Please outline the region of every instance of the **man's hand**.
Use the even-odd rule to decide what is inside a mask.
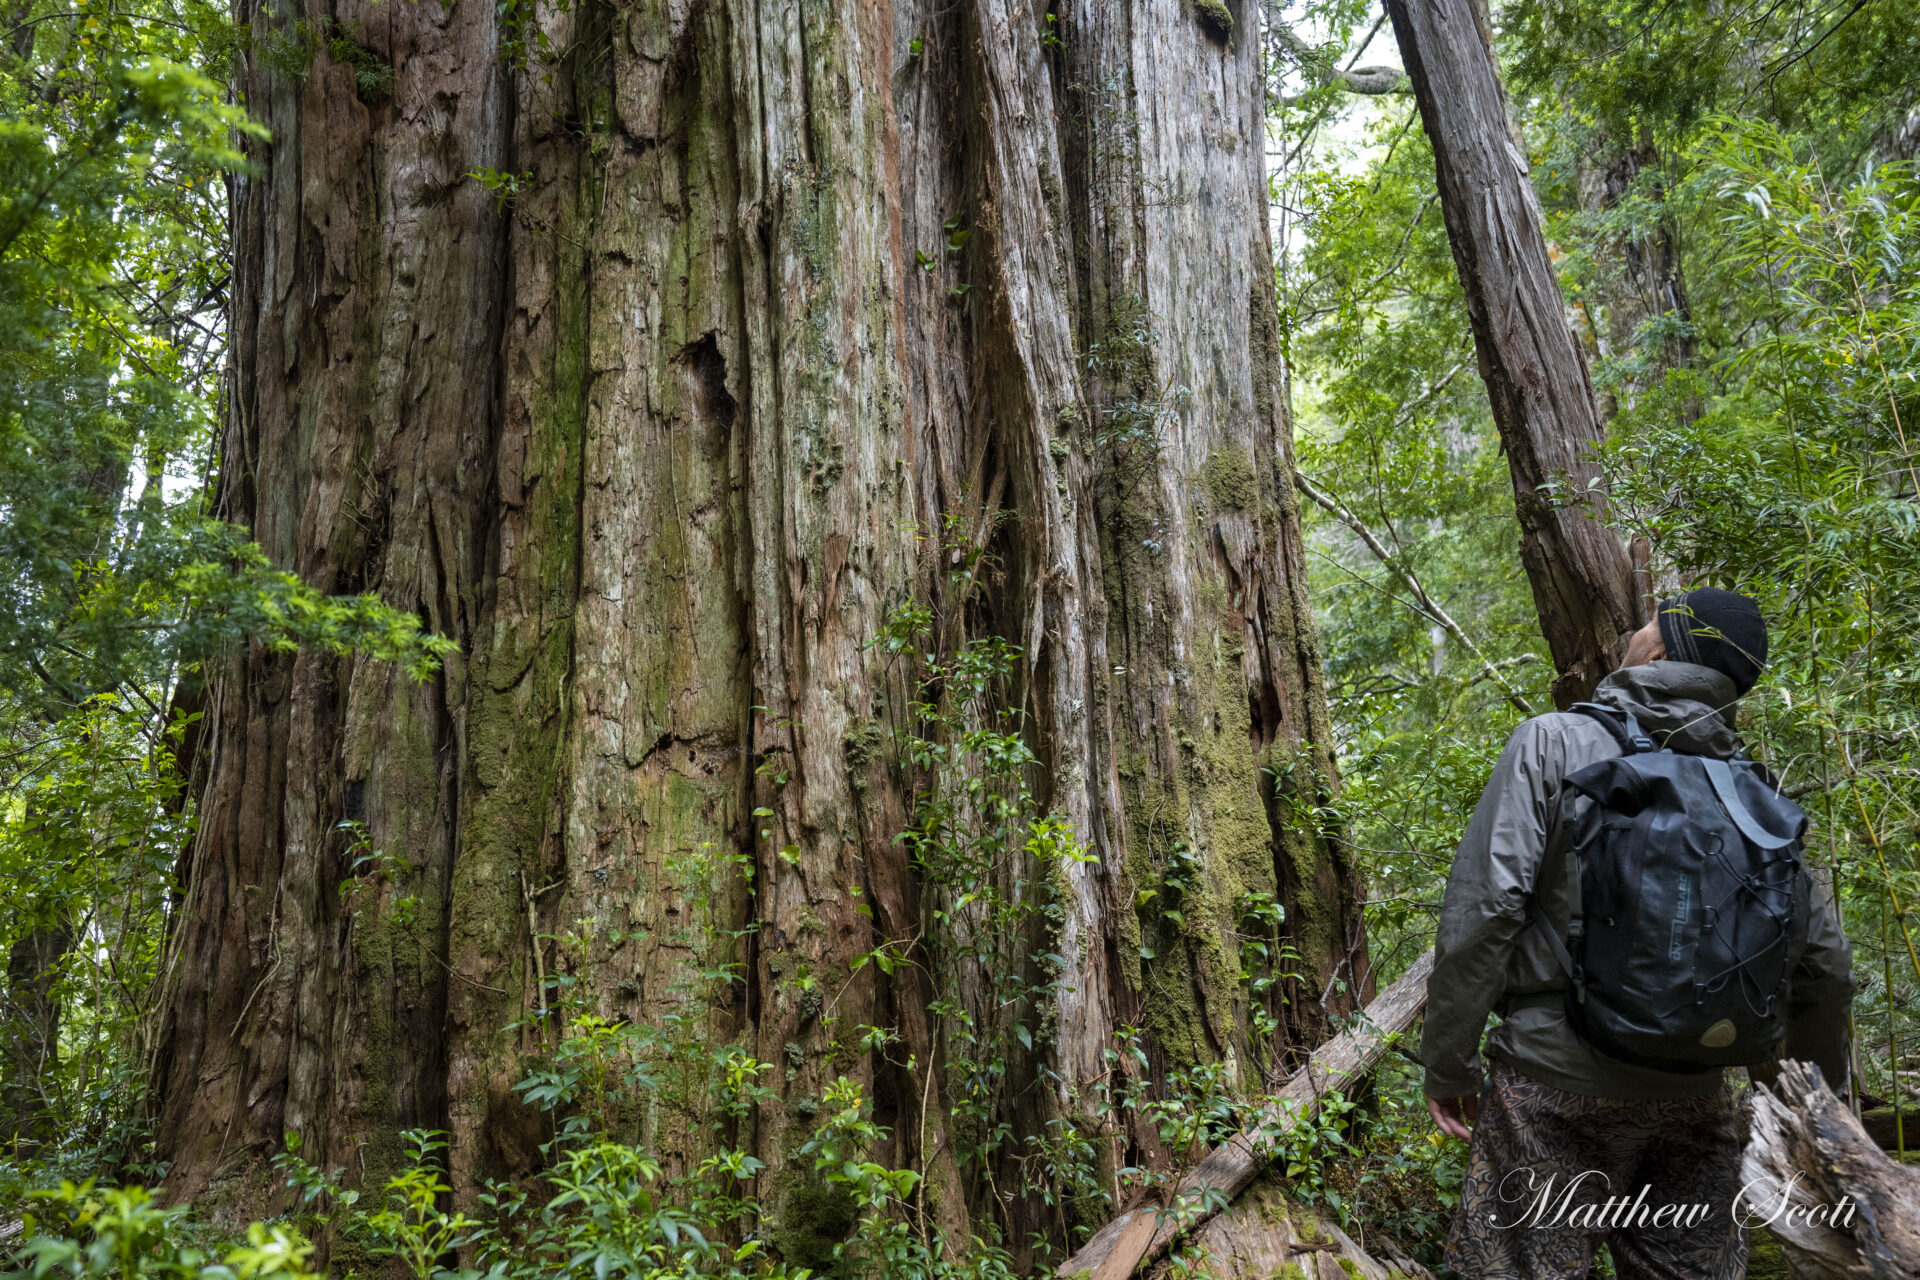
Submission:
[[[1439,1129],[1444,1133],[1467,1141],[1471,1140],[1471,1125],[1477,1120],[1477,1097],[1444,1098],[1428,1097],[1429,1114]]]

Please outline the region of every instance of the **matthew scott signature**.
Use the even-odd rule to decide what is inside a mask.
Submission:
[[[1705,1203],[1649,1203],[1652,1186],[1644,1185],[1632,1196],[1610,1194],[1602,1201],[1597,1195],[1613,1190],[1607,1174],[1593,1169],[1560,1180],[1556,1174],[1537,1179],[1531,1167],[1511,1171],[1499,1188],[1503,1204],[1523,1206],[1513,1218],[1504,1222],[1493,1212],[1488,1219],[1496,1229],[1569,1227],[1591,1232],[1628,1228],[1692,1228],[1714,1216],[1715,1206]],[[1793,1192],[1801,1176],[1796,1171],[1784,1186],[1770,1178],[1757,1179],[1740,1188],[1728,1209],[1744,1228],[1776,1225],[1850,1227],[1856,1206],[1849,1195],[1830,1205],[1795,1200]],[[1523,1191],[1516,1182],[1523,1177],[1526,1185]]]

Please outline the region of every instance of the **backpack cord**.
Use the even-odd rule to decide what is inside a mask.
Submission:
[[[1790,940],[1792,886],[1775,886],[1762,881],[1754,874],[1738,875],[1726,855],[1724,846],[1717,841],[1709,855],[1724,864],[1738,886],[1735,897],[1743,890],[1754,898],[1763,912],[1777,927],[1778,932],[1772,940],[1750,955],[1740,955],[1738,938],[1725,947],[1733,962],[1704,981],[1695,981],[1697,991],[1718,992],[1729,978],[1737,972],[1742,979],[1741,992],[1749,1010],[1757,1017],[1768,1017],[1780,991],[1767,993],[1761,1006],[1756,1008],[1753,999],[1760,989],[1751,972],[1751,967]],[[1785,912],[1776,908],[1772,901],[1783,892],[1788,896],[1789,904]]]

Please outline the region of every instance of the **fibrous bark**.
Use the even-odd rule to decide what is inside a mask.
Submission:
[[[948,1115],[950,1029],[928,1000],[930,886],[898,840],[924,779],[895,748],[919,688],[872,643],[905,601],[932,608],[939,652],[994,635],[1023,649],[998,697],[1026,715],[1038,808],[1066,820],[1091,855],[1050,870],[1010,860],[1008,890],[1045,895],[1048,926],[1025,943],[1063,964],[1043,1009],[980,1009],[1023,1035],[993,1113],[1021,1138],[1059,1117],[1090,1125],[1118,1028],[1140,1027],[1152,1073],[1225,1059],[1245,1081],[1295,1061],[1367,982],[1353,875],[1318,814],[1332,782],[1329,728],[1303,574],[1273,303],[1255,41],[1209,35],[1179,1],[1037,10],[1008,0],[884,5],[693,0],[471,8],[352,4],[280,17],[246,4],[242,89],[275,135],[236,189],[235,374],[220,503],[280,561],[327,590],[374,590],[462,643],[443,675],[420,687],[371,662],[250,652],[212,679],[203,817],[169,967],[158,1136],[178,1193],[223,1189],[299,1131],[312,1158],[362,1174],[391,1163],[407,1126],[448,1129],[455,1183],[533,1168],[547,1121],[513,1090],[553,1035],[541,975],[563,975],[613,1018],[694,1021],[763,1062],[776,1095],[736,1135],[767,1164],[754,1189],[775,1216],[805,1181],[798,1150],[833,1077],[859,1081],[893,1136],[875,1158],[924,1171],[941,1226],[1058,1237],[1068,1224],[1016,1195],[988,1207],[988,1175],[1012,1173]],[[1238,945],[1242,910],[1264,893],[1286,909],[1281,942],[1297,950],[1277,1036],[1256,1044]],[[670,1089],[632,1102],[637,1133],[681,1166],[701,1154],[697,1097]],[[355,66],[320,48],[303,79],[261,56],[270,35],[296,22],[352,35]],[[1138,904],[1176,857],[1195,868],[1180,926]],[[1104,1133],[1114,1164],[1162,1158],[1144,1124]],[[406,862],[338,890],[370,848]],[[856,1047],[864,1025],[899,1035],[892,1055]],[[923,964],[858,964],[883,943]],[[385,92],[368,93],[367,57],[392,68]]]
[[[1388,9],[1435,158],[1439,196],[1466,301],[1480,367],[1513,479],[1523,558],[1545,636],[1558,672],[1553,695],[1562,707],[1585,697],[1614,664],[1638,620],[1627,558],[1617,537],[1606,527],[1601,471],[1592,456],[1603,434],[1586,360],[1573,334],[1542,234],[1542,217],[1528,178],[1528,162],[1509,126],[1504,98],[1474,0],[1388,0]]]

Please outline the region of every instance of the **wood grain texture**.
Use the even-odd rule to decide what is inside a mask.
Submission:
[[[1599,679],[1613,669],[1638,618],[1626,551],[1606,524],[1602,474],[1592,455],[1604,434],[1584,353],[1572,331],[1542,232],[1543,219],[1529,179],[1529,163],[1509,124],[1505,98],[1484,33],[1477,0],[1388,0],[1387,7],[1434,155],[1439,196],[1475,339],[1477,358],[1512,475],[1523,559],[1541,622],[1558,673],[1553,697],[1562,708],[1589,695]]]
[[[1261,1112],[1258,1121],[1213,1151],[1177,1185],[1171,1211],[1148,1205],[1123,1213],[1104,1226],[1058,1270],[1063,1275],[1094,1271],[1104,1280],[1121,1280],[1142,1264],[1161,1257],[1176,1239],[1214,1217],[1206,1205],[1231,1202],[1254,1181],[1269,1161],[1264,1141],[1317,1114],[1330,1093],[1343,1093],[1365,1076],[1395,1036],[1409,1029],[1422,1013],[1434,956],[1428,951],[1365,1009],[1360,1025],[1338,1036],[1314,1052],[1308,1066],[1295,1074]],[[1157,1224],[1150,1235],[1141,1226],[1149,1220]]]
[[[1778,1239],[1795,1275],[1810,1280],[1867,1278],[1889,1280],[1920,1275],[1920,1170],[1895,1162],[1874,1143],[1846,1105],[1834,1095],[1811,1064],[1787,1060],[1771,1089],[1756,1088],[1749,1097],[1749,1138],[1742,1159],[1741,1180],[1748,1189],[1743,1199],[1751,1219],[1765,1222]],[[1853,1210],[1837,1221],[1831,1209],[1850,1204]]]
[[[1303,1207],[1289,1203],[1280,1185],[1270,1174],[1257,1179],[1230,1207],[1193,1232],[1193,1242],[1199,1254],[1197,1271],[1223,1280],[1295,1274],[1286,1269],[1293,1266],[1305,1280],[1392,1280],[1394,1270],[1404,1279],[1419,1274],[1395,1263],[1391,1269],[1333,1223],[1321,1219]]]

